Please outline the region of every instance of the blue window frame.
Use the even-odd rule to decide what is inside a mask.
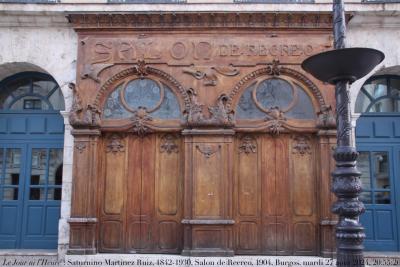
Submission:
[[[10,77],[4,80],[0,84],[0,110],[5,111],[23,111],[46,110],[51,111],[60,110],[64,110],[64,102],[61,89],[51,76],[43,73],[33,72],[24,72]]]
[[[357,97],[355,105],[355,113],[385,113],[400,112],[400,76],[386,75],[380,76],[375,76],[366,81]]]

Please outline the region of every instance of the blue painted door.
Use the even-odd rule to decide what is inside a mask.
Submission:
[[[63,156],[63,119],[58,112],[33,112],[29,114],[0,112],[0,248],[40,248],[44,249],[57,248],[58,230],[58,222],[60,214]]]
[[[361,221],[365,228],[366,236],[365,245],[367,249],[372,250],[392,251],[398,249],[398,241],[396,207],[396,197],[394,189],[395,181],[395,169],[393,165],[395,162],[393,150],[391,147],[383,146],[368,146],[360,145],[358,149],[360,153],[358,164],[359,168],[362,173],[361,177],[363,185],[363,191],[361,195],[361,199],[365,205],[366,211],[361,217]]]
[[[366,210],[360,219],[365,228],[366,234],[365,246],[367,250],[384,251],[396,251],[400,250],[399,240],[400,200],[400,116],[397,114],[367,114],[363,115],[357,120],[356,137],[357,148],[360,153],[358,161],[358,166],[362,174],[361,178],[363,186],[363,192],[360,198],[365,204]]]
[[[0,248],[57,248],[58,222],[60,213],[62,162],[62,146],[55,144],[2,144],[0,147],[0,167],[1,171],[0,212],[1,223],[0,228]]]

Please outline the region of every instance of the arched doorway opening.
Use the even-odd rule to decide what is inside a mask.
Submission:
[[[64,124],[60,111],[65,109],[63,96],[59,86],[51,76],[45,73],[28,71],[15,74],[0,81],[0,248],[41,248],[46,249],[57,248],[58,222],[60,215],[62,176]]]
[[[356,130],[356,142],[360,155],[358,162],[359,169],[362,173],[361,179],[363,186],[361,198],[366,207],[366,212],[361,216],[361,220],[366,230],[366,236],[365,245],[367,250],[389,250],[396,251],[400,249],[399,245],[400,193],[400,170],[399,166],[400,158],[400,76],[392,75],[376,75],[366,81],[361,89],[355,103],[355,112],[361,114],[357,121]]]

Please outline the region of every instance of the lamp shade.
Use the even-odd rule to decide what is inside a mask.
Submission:
[[[382,62],[385,57],[381,51],[369,48],[343,48],[324,52],[314,55],[304,60],[302,64],[302,68],[319,80],[333,84],[334,84],[338,81],[344,80],[351,83],[365,76],[377,65]]]

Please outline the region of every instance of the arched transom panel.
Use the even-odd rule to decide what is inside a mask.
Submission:
[[[129,79],[118,85],[113,92],[111,92],[106,100],[103,110],[103,119],[123,119],[131,117],[140,110],[142,110],[155,118],[164,119],[180,119],[181,113],[179,103],[177,98],[170,87],[158,80],[146,78],[135,78],[133,79]]]
[[[324,124],[321,114],[326,115],[330,112],[330,108],[326,106],[325,102],[318,88],[307,78],[296,70],[280,66],[278,62],[273,62],[273,64],[261,69],[259,69],[247,75],[237,84],[229,95],[228,108],[234,110],[238,128],[267,128],[279,126],[278,128],[295,129],[306,128],[310,129],[318,127]]]
[[[283,117],[294,119],[315,119],[316,115],[312,101],[309,95],[296,83],[288,79],[285,79],[272,77],[270,78],[258,79],[248,86],[241,96],[236,106],[236,119],[262,119],[266,117],[274,118],[274,112],[280,112]]]

